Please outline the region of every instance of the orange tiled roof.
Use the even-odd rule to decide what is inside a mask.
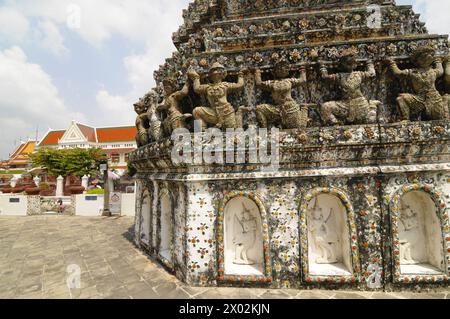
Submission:
[[[134,141],[137,133],[136,127],[130,127],[103,128],[97,128],[97,137],[99,143],[120,142],[129,141]]]
[[[39,145],[40,146],[48,146],[57,145],[59,141],[63,136],[65,132],[64,130],[59,130],[61,131],[50,131],[42,140]]]
[[[85,125],[79,124],[77,124],[78,128],[81,130],[82,134],[86,137],[89,142],[96,142],[96,135],[95,128],[90,127]]]
[[[29,155],[33,153],[36,145],[36,141],[27,141],[29,142],[22,143],[16,150],[10,158],[8,164],[8,165],[27,164],[29,161]]]

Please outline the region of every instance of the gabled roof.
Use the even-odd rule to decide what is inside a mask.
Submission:
[[[45,137],[39,142],[38,146],[42,147],[43,146],[53,146],[58,145],[59,140],[62,138],[65,132],[64,130],[58,130],[56,131],[49,131]]]
[[[98,142],[101,143],[119,142],[132,141],[134,142],[137,131],[136,127],[132,126],[122,127],[100,128],[97,128],[97,134]]]
[[[24,164],[28,163],[29,159],[29,155],[33,153],[36,145],[36,141],[31,141],[31,140],[27,142],[23,142],[15,151],[11,156],[8,162],[9,165],[20,164]]]
[[[90,142],[97,142],[96,135],[96,129],[92,127],[77,123],[78,128],[79,128],[82,133],[87,139]]]

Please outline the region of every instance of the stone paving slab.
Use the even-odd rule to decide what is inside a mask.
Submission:
[[[413,299],[417,298],[438,299],[450,299],[450,292],[426,293],[396,293],[313,290],[304,291],[291,289],[273,290],[266,289],[208,288],[189,287],[177,280],[135,247],[129,240],[134,220],[128,217],[114,218],[99,217],[95,218],[59,216],[7,217],[1,216],[0,221],[0,299],[7,299],[123,299],[256,299]],[[78,264],[81,270],[81,289],[70,290],[67,285],[67,265]]]

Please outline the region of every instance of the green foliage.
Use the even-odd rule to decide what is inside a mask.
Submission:
[[[103,195],[104,193],[104,189],[91,189],[93,190],[89,190],[85,193],[88,195]]]
[[[130,163],[132,162],[128,162],[127,165],[127,172],[126,172],[128,176],[133,177],[136,175],[137,171],[135,167]]]
[[[11,175],[17,175],[25,173],[25,171],[23,170],[18,169],[16,170],[12,169],[14,170],[0,170],[0,174]]]
[[[93,148],[95,149],[79,149],[81,148],[59,150],[48,148],[41,148],[36,153],[31,155],[32,165],[34,167],[40,167],[46,170],[49,175],[56,176],[72,176],[95,175],[98,171],[100,164],[105,162],[106,158],[101,149]]]

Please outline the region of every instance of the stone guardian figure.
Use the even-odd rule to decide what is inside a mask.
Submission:
[[[256,217],[252,214],[251,210],[247,209],[243,203],[243,209],[240,215],[236,214],[235,217],[234,232],[233,243],[235,246],[235,258],[233,263],[239,265],[253,265],[255,262],[249,259],[247,254],[250,249],[254,246],[256,240],[257,222]]]
[[[325,216],[322,208],[318,204],[318,200],[316,197],[314,207],[311,214],[311,219],[309,225],[309,229],[311,233],[317,252],[319,256],[316,258],[315,263],[320,264],[333,264],[338,262],[336,255],[334,251],[334,246],[336,243],[333,238],[335,234],[333,234],[328,225],[328,222],[333,213],[331,209],[327,217]]]
[[[211,84],[201,84],[200,76],[195,70],[190,70],[188,73],[189,78],[193,80],[193,85],[194,91],[198,94],[205,95],[210,105],[209,107],[198,107],[194,109],[193,114],[195,120],[201,121],[203,129],[210,125],[221,129],[234,128],[239,128],[239,124],[243,121],[238,118],[242,116],[243,107],[237,113],[227,98],[229,93],[244,90],[244,73],[239,71],[237,84],[224,81],[227,76],[227,72],[224,66],[219,63],[214,63],[210,69],[209,76]]]
[[[372,124],[377,122],[377,115],[378,107],[382,103],[379,101],[369,101],[362,93],[361,88],[363,81],[367,79],[372,79],[376,77],[376,73],[374,65],[371,61],[367,62],[367,71],[355,71],[357,65],[356,54],[353,52],[344,52],[340,59],[340,65],[343,72],[330,75],[325,65],[321,62],[321,75],[323,79],[336,83],[341,91],[342,99],[338,101],[332,101],[324,103],[321,107],[321,116],[324,124],[328,126],[343,125],[351,125]]]
[[[299,78],[289,78],[290,67],[288,61],[281,61],[275,65],[273,73],[276,80],[262,81],[261,70],[256,70],[255,75],[256,85],[265,90],[271,92],[274,104],[264,104],[256,106],[256,113],[259,124],[263,128],[268,128],[271,124],[276,125],[281,125],[282,129],[298,129],[307,127],[308,121],[308,110],[302,110],[299,104],[292,98],[292,89],[306,83],[307,81],[305,68],[302,66]]]
[[[187,81],[181,90],[178,90],[177,85],[178,87],[177,80],[173,78],[167,78],[163,80],[164,91],[165,93],[165,99],[162,104],[158,105],[158,111],[164,111],[167,113],[167,117],[164,121],[163,125],[166,133],[170,136],[174,130],[182,128],[187,128],[185,121],[193,115],[189,114],[183,114],[181,110],[180,103],[182,99],[188,96],[189,92],[189,84]]]
[[[162,123],[160,119],[160,115],[157,109],[158,107],[158,103],[159,95],[155,90],[151,90],[146,97],[148,106],[147,117],[149,121],[149,130],[148,134],[150,143],[151,141],[155,142],[160,140],[162,136]]]
[[[145,102],[145,97],[134,104],[134,109],[137,114],[136,123],[137,132],[136,137],[136,141],[138,148],[147,145],[149,142],[149,137],[148,132],[150,125],[149,120],[147,116],[148,106]]]
[[[439,93],[436,87],[436,80],[440,77],[444,75],[444,71],[441,60],[435,56],[435,49],[428,47],[421,47],[416,50],[411,59],[416,68],[401,70],[393,59],[388,60],[391,71],[396,77],[408,79],[411,82],[413,93],[403,93],[397,98],[398,110],[402,121],[406,121],[415,120],[419,118],[423,120],[442,120],[448,118],[448,105]]]
[[[415,232],[419,226],[418,220],[417,219],[418,215],[413,210],[410,206],[403,204],[400,220],[400,232],[402,235],[400,239],[400,260],[401,264],[405,265],[418,264],[419,262],[414,260],[412,256],[412,243],[410,242],[410,238],[415,236]]]
[[[444,77],[445,85],[446,93],[447,93],[445,97],[447,101],[449,114],[450,112],[450,53],[447,58],[446,66],[445,71],[445,79]]]
[[[158,95],[155,90],[151,90],[142,98],[138,102],[134,104],[134,109],[138,115],[136,119],[136,127],[138,131],[136,137],[136,141],[139,147],[146,145],[153,141],[158,141],[161,137],[161,122],[159,118],[157,110],[158,102]]]

